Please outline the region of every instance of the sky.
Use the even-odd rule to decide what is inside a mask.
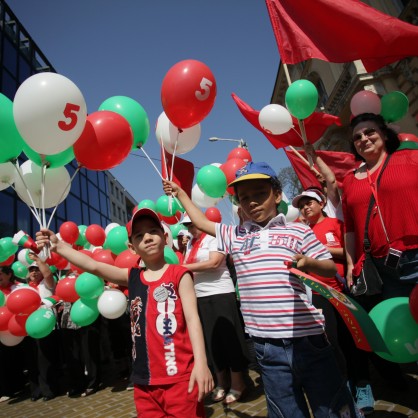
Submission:
[[[163,109],[161,102],[161,85],[169,69],[179,61],[193,59],[203,62],[211,69],[217,83],[217,96],[210,114],[201,121],[201,135],[197,147],[181,156],[192,161],[197,170],[204,165],[225,162],[230,151],[239,144],[234,142],[209,142],[208,138],[213,136],[231,139],[243,139],[247,142],[253,161],[267,161],[276,171],[290,165],[283,151],[275,149],[262,134],[244,119],[231,97],[233,92],[255,109],[260,110],[270,102],[280,59],[265,3],[261,0],[152,0],[75,0],[68,2],[57,0],[5,0],[58,73],[72,80],[82,92],[89,114],[97,111],[101,103],[108,98],[121,95],[130,97],[140,103],[147,113],[151,125],[150,134],[144,148],[148,156],[160,160],[160,150],[155,134],[155,124]],[[163,193],[160,177],[141,151],[136,150],[110,172],[137,201],[145,199],[157,200]],[[159,160],[154,163],[160,168]]]

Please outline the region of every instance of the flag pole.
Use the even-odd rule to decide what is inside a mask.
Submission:
[[[309,166],[315,174],[320,175],[319,171],[313,166],[310,166],[309,162],[309,161],[292,146],[289,146],[289,147],[295,154],[296,155],[304,162]]]

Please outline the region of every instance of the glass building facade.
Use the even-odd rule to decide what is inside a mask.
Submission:
[[[0,0],[0,92],[12,101],[18,88],[23,81],[32,75],[40,72],[55,71],[53,67],[49,62],[10,9],[4,0]],[[109,186],[108,173],[103,171],[93,171],[81,169],[73,179],[68,197],[59,205],[50,226],[55,232],[64,221],[72,221],[79,225],[99,224],[104,227],[113,221],[110,208],[110,201],[108,191]],[[39,226],[27,205],[17,196],[12,187],[0,191],[0,237],[9,237],[19,230],[23,230],[33,237]],[[65,166],[69,172],[71,179],[77,167],[77,162],[74,160]],[[23,152],[19,158],[20,163],[27,159]],[[49,208],[46,212],[48,220],[53,210]]]

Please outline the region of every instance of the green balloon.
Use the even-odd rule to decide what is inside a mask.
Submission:
[[[104,283],[103,279],[97,276],[87,272],[84,272],[78,276],[75,283],[75,289],[80,298],[85,299],[95,299],[99,297],[103,293],[104,289]]]
[[[37,339],[43,338],[50,334],[55,327],[56,323],[56,318],[52,310],[48,308],[39,308],[30,315],[27,320],[25,326],[27,334],[30,336]]]
[[[288,110],[293,116],[301,120],[306,118],[312,114],[316,108],[318,101],[318,91],[313,83],[307,80],[302,79],[294,82],[287,89],[285,96],[285,102]]]
[[[156,202],[156,206],[157,212],[164,216],[169,217],[174,216],[179,209],[178,201],[175,199],[170,198],[169,196],[163,195],[158,198]],[[171,202],[171,209],[170,206],[170,200]]]
[[[71,306],[70,316],[71,320],[78,326],[86,326],[91,324],[98,318],[99,314],[97,303],[97,299],[79,299]]]
[[[44,156],[44,161],[50,164],[47,166],[50,168],[55,168],[60,167],[65,165],[71,161],[75,158],[74,154],[73,145],[67,149],[57,154],[49,155]],[[23,145],[23,151],[27,157],[39,166],[42,166],[42,159],[39,153],[35,151],[25,143]]]
[[[99,110],[105,110],[112,111],[119,114],[125,118],[130,125],[133,132],[133,149],[143,146],[147,141],[150,130],[150,123],[147,114],[142,106],[137,102],[131,98],[124,96],[114,96],[106,100],[100,105]]]
[[[164,249],[164,258],[166,263],[169,264],[179,264],[179,260],[176,254],[173,249],[168,246],[165,246]]]
[[[156,204],[152,200],[148,199],[143,199],[145,200],[140,201],[138,205],[137,204],[137,209],[146,208],[148,208],[154,211],[158,211],[157,210]]]
[[[111,229],[107,235],[104,247],[111,250],[112,253],[117,255],[129,248],[128,247],[128,236],[127,231],[125,226],[118,226]]]
[[[283,200],[282,199],[277,207],[278,213],[285,215],[288,213],[288,203],[287,203]]]
[[[399,120],[403,118],[407,114],[409,106],[409,101],[407,96],[401,92],[397,91],[393,91],[385,95],[381,99],[381,116],[388,122],[394,122]]]
[[[85,234],[87,227],[86,225],[78,225],[79,235],[75,243],[75,245],[82,246],[86,245],[87,241]]]
[[[409,307],[409,297],[397,297],[382,301],[371,310],[369,314],[380,333],[390,353],[382,352],[377,352],[378,355],[386,360],[398,363],[406,363],[418,361],[418,354],[417,350],[418,342],[418,323],[414,320]]]
[[[19,261],[15,261],[12,265],[12,267],[11,267],[13,271],[15,276],[19,278],[24,279],[28,276],[28,268]]]
[[[5,237],[0,239],[0,262],[7,260],[10,256],[16,253],[18,249],[18,245],[14,244],[11,237]]]
[[[177,224],[171,225],[168,227],[170,228],[172,235],[173,239],[176,239],[180,230],[187,229],[184,225],[180,223],[175,223]]]
[[[210,197],[215,198],[223,197],[226,191],[227,183],[226,176],[220,168],[213,165],[207,165],[200,168],[197,174],[196,182],[200,190],[205,194]]]
[[[8,162],[18,157],[22,151],[24,141],[20,135],[15,124],[13,114],[13,102],[7,97],[0,93],[0,163]]]
[[[6,297],[4,293],[1,290],[0,293],[0,307],[4,306],[6,301]]]

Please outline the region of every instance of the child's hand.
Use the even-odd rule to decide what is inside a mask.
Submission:
[[[293,258],[293,261],[291,267],[296,268],[302,271],[308,271],[309,263],[309,257],[307,257],[301,254],[295,254]]]
[[[49,246],[50,250],[55,250],[57,245],[59,241],[57,236],[56,236],[54,232],[48,229],[42,229],[36,233],[36,241],[38,248],[42,250],[44,248]]]
[[[209,369],[206,364],[200,364],[195,363],[191,375],[189,383],[188,391],[190,394],[193,390],[195,384],[197,382],[199,391],[198,394],[198,401],[201,401],[206,395],[212,391],[214,387],[214,383],[212,375]]]
[[[175,182],[167,180],[163,180],[163,189],[165,194],[169,196],[177,196],[177,195],[181,189]]]

